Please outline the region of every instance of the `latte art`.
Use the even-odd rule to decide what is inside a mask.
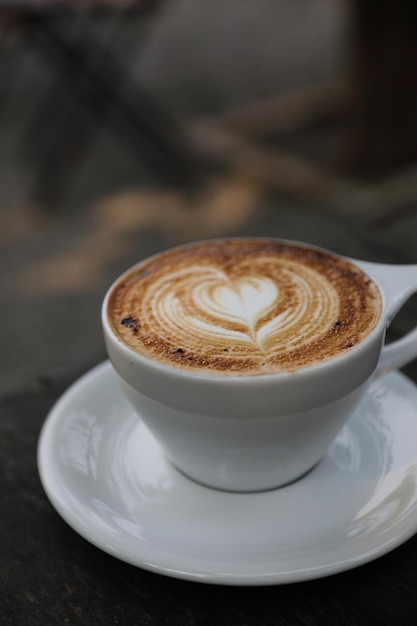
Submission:
[[[338,305],[337,292],[313,270],[302,266],[298,268],[299,274],[282,267],[276,259],[273,264],[276,282],[267,277],[249,275],[233,280],[233,275],[229,276],[222,271],[206,266],[196,266],[184,271],[168,273],[160,277],[149,303],[143,302],[144,306],[152,310],[153,322],[158,324],[158,334],[167,341],[175,337],[175,344],[187,345],[192,337],[195,344],[210,345],[212,355],[214,345],[218,347],[217,358],[224,358],[223,351],[232,349],[238,356],[238,346],[242,347],[242,356],[246,357],[249,350],[261,358],[263,354],[283,352],[291,346],[302,346],[321,336],[323,319],[329,323],[337,317]]]
[[[139,352],[161,362],[183,368],[233,374],[244,373],[256,374],[282,370],[292,370],[330,357],[353,346],[370,332],[380,318],[381,304],[379,291],[366,275],[347,261],[315,249],[276,242],[257,240],[231,240],[186,246],[158,256],[141,265],[117,285],[110,301],[110,313],[114,329],[126,343]]]

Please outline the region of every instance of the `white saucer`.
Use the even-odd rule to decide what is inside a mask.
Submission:
[[[417,532],[417,386],[400,373],[393,373],[375,383],[367,397],[317,467],[300,481],[279,490],[253,494],[235,494],[216,491],[191,482],[166,462],[157,443],[121,395],[116,378],[108,362],[91,371],[68,390],[51,411],[44,425],[39,442],[38,461],[41,479],[47,495],[58,512],[80,535],[109,554],[139,567],[170,576],[197,581],[233,585],[261,585],[294,582],[320,577],[355,567],[390,551]]]

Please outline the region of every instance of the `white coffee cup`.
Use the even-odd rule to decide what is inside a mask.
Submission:
[[[245,492],[265,490],[283,486],[303,476],[321,460],[329,446],[362,399],[374,377],[400,367],[417,357],[417,328],[399,340],[384,346],[386,329],[395,315],[410,296],[417,291],[417,265],[387,265],[347,259],[364,271],[379,287],[383,300],[382,314],[376,327],[366,338],[349,350],[330,359],[289,372],[238,376],[186,371],[151,359],[140,354],[123,342],[113,329],[108,316],[109,300],[115,286],[123,277],[118,278],[107,293],[102,306],[102,321],[108,354],[125,394],[142,420],[160,443],[168,459],[183,473],[194,480],[217,489]]]

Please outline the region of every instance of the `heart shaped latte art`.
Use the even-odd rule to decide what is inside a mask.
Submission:
[[[136,350],[157,360],[180,367],[226,373],[259,373],[293,369],[331,357],[352,346],[370,331],[377,322],[381,304],[379,291],[366,275],[348,261],[320,251],[284,243],[242,240],[197,244],[171,251],[140,266],[119,284],[111,304],[115,322],[120,337]]]
[[[254,357],[261,358],[272,351],[287,351],[289,346],[298,347],[319,337],[325,327],[322,321],[336,319],[339,301],[337,292],[327,280],[310,268],[295,268],[287,261],[284,267],[275,267],[275,279],[263,275],[256,263],[251,274],[235,277],[208,265],[197,266],[166,274],[154,285],[147,304],[152,312],[152,325],[158,324],[158,334],[184,349],[191,347],[201,353],[208,349],[212,357],[214,350],[219,358],[231,350],[235,356],[247,357],[249,353]]]
[[[238,279],[233,282],[225,276],[219,278],[209,286],[202,284],[196,287],[194,294],[194,300],[200,311],[204,311],[203,317],[210,317],[215,323],[208,323],[199,318],[192,316],[189,321],[197,328],[204,326],[204,330],[217,335],[220,328],[224,337],[231,334],[233,324],[247,330],[240,332],[240,341],[257,343],[256,330],[257,323],[261,320],[275,307],[278,300],[278,287],[272,280],[255,276]]]

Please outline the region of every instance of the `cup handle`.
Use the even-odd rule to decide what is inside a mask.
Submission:
[[[417,292],[417,265],[395,265],[374,263],[354,260],[355,264],[359,266],[373,279],[378,283],[383,293],[385,304],[384,318],[388,327],[394,317],[411,295]],[[402,367],[417,357],[417,326],[403,337],[383,347],[377,369],[376,374],[380,375]]]

